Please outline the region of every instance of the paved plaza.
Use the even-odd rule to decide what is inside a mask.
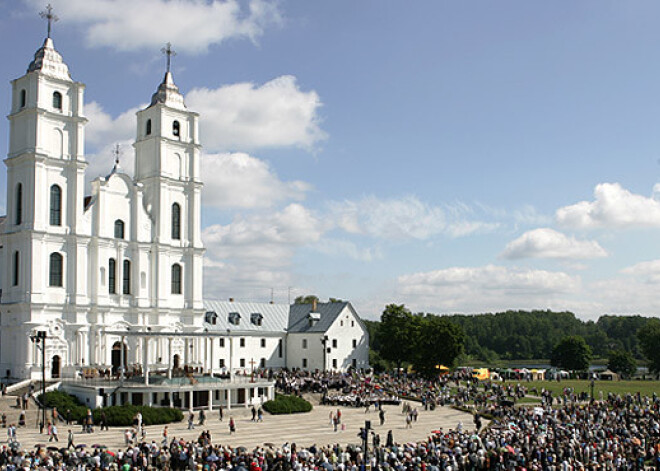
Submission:
[[[407,428],[401,406],[383,406],[386,412],[385,425],[379,426],[378,412],[365,413],[364,408],[342,408],[342,421],[346,429],[335,432],[330,422],[330,413],[338,409],[335,407],[315,405],[311,413],[275,416],[264,413],[264,422],[260,423],[252,422],[250,409],[231,409],[231,414],[225,411],[224,420],[220,422],[216,411],[209,415],[204,426],[198,426],[196,420],[194,430],[187,430],[187,414],[182,422],[168,425],[170,440],[174,437],[189,440],[196,439],[202,430],[211,430],[213,443],[234,447],[243,446],[251,448],[268,444],[278,447],[287,442],[294,442],[300,446],[335,444],[359,444],[358,431],[364,425],[366,420],[371,420],[373,430],[381,436],[381,441],[384,445],[388,430],[392,430],[395,442],[408,442],[421,440],[427,437],[433,430],[455,428],[461,420],[465,429],[473,429],[473,424],[471,415],[446,407],[439,407],[434,411],[425,411],[420,407],[417,421],[412,424],[412,428]],[[79,425],[69,427],[62,423],[58,426],[60,445],[66,447],[68,427],[75,432],[75,444],[85,444],[89,447],[95,444],[102,444],[112,449],[125,447],[124,427],[112,427],[107,431],[100,432],[98,426],[92,434],[82,433]],[[47,435],[38,434],[33,421],[28,428],[18,428],[18,440],[24,448],[30,448],[39,443],[49,445]],[[159,444],[162,439],[163,425],[147,426],[147,441],[155,440]],[[230,415],[234,417],[237,431],[230,436],[228,425]],[[2,443],[6,442],[6,438],[2,436]]]

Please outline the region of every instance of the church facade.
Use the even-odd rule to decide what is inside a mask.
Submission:
[[[49,36],[37,51],[26,74],[12,82],[9,149],[5,162],[7,169],[7,215],[0,223],[0,377],[11,379],[41,378],[43,353],[34,338],[40,332],[46,336],[45,365],[47,378],[75,378],[87,369],[116,369],[122,365],[150,363],[152,370],[186,364],[210,372],[287,367],[342,370],[368,367],[368,333],[350,303],[301,306],[203,301],[203,245],[201,237],[201,182],[198,113],[188,110],[169,70],[153,95],[149,106],[137,112],[134,177],[127,175],[117,161],[107,175],[92,180],[90,196],[85,194],[84,104],[84,85],[71,79],[68,69]],[[203,332],[213,333],[214,337],[205,338]],[[224,331],[227,341],[217,336]]]

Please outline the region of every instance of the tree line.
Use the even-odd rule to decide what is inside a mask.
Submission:
[[[582,321],[570,312],[555,312],[547,310],[511,311],[474,315],[439,315],[425,313],[413,314],[403,305],[392,304],[385,307],[380,321],[365,321],[369,330],[372,353],[371,363],[376,366],[413,365],[418,371],[432,373],[439,364],[451,366],[459,357],[463,360],[480,360],[491,364],[500,360],[517,360],[550,359],[553,365],[571,369],[585,369],[593,357],[609,359],[608,364],[626,375],[634,373],[637,360],[646,358],[652,370],[660,372],[660,320],[638,316],[623,316],[603,315],[596,321]]]

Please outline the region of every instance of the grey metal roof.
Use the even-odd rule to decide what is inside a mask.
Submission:
[[[290,311],[288,327],[288,332],[292,333],[315,332],[326,332],[348,304],[348,302],[337,302],[335,303],[317,303],[317,308],[314,312],[320,313],[320,320],[314,323],[314,325],[310,325],[308,317],[313,308],[313,304],[294,304],[290,306]]]
[[[224,301],[204,300],[204,307],[207,312],[215,312],[218,316],[216,325],[208,325],[209,330],[223,330],[265,332],[286,332],[287,327],[289,320],[289,305],[285,304],[255,303],[234,302]],[[241,318],[239,325],[229,323],[229,314],[234,312],[239,314]],[[258,326],[252,322],[252,314],[258,313],[262,315],[262,325]]]

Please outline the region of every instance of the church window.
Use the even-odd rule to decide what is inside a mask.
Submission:
[[[225,359],[219,359],[219,367],[221,368],[225,368]]]
[[[266,359],[262,357],[260,360],[260,364],[259,368],[263,368],[262,369],[266,367]]]
[[[146,135],[150,135],[152,131],[152,123],[151,119],[148,119],[146,123],[146,129],[145,133]]]
[[[61,208],[62,204],[61,197],[61,188],[57,185],[52,185],[50,189],[50,225],[57,226],[61,226]]]
[[[241,368],[244,368],[245,366],[245,360],[246,359],[242,358],[239,360],[239,364]]]
[[[240,339],[239,343],[240,347],[245,347],[245,338],[240,338]]]
[[[302,339],[302,349],[306,349],[308,348],[308,344],[307,339]]]
[[[124,229],[124,223],[123,221],[119,219],[115,221],[114,226],[114,237],[120,239],[124,239],[125,234]]]
[[[357,347],[357,339],[352,339],[352,347],[355,348]]]
[[[266,339],[262,338],[261,341],[261,347],[264,348],[266,347]]]
[[[218,314],[213,311],[209,311],[205,313],[205,322],[212,325],[216,325],[217,323],[217,315]],[[224,343],[219,346],[224,346]]]
[[[239,313],[237,312],[230,312],[228,315],[228,319],[229,323],[235,325],[239,325],[241,317]]]
[[[59,253],[55,252],[50,254],[49,275],[49,286],[54,287],[63,287],[63,256]]]
[[[171,221],[171,236],[173,240],[181,240],[181,211],[180,207],[178,203],[174,203],[172,206]]]
[[[263,320],[263,315],[260,313],[252,313],[251,316],[251,323],[257,326],[262,326]]]
[[[109,294],[116,294],[116,260],[110,257],[108,265],[108,288]]]
[[[26,94],[26,90],[24,89],[22,89],[20,93],[20,107],[21,109],[25,107],[26,105],[26,98],[27,100]]]
[[[333,369],[337,369],[337,359],[333,359],[332,362]]]
[[[22,185],[23,184],[19,183],[16,188],[16,200],[15,204],[16,214],[15,222],[17,226],[22,223],[22,208],[23,204],[22,199],[23,192],[22,191]]]
[[[308,363],[306,358],[303,358],[302,361],[302,366],[303,368],[307,368]]]
[[[173,123],[173,135],[177,137],[181,136],[180,135],[180,122],[175,120]]]
[[[181,265],[177,264],[173,264],[171,268],[171,294],[182,294],[182,272]]]
[[[13,255],[13,260],[12,281],[12,285],[16,287],[19,283],[20,258],[19,252],[15,251]]]
[[[281,358],[283,357],[283,340],[281,339],[279,339],[278,344],[278,357]]]
[[[61,111],[62,109],[62,96],[60,92],[57,91],[53,93],[53,108],[54,108]]]
[[[333,339],[332,342],[332,346],[333,348],[337,348],[337,343],[338,345],[337,339]]]
[[[225,340],[224,338],[220,338],[219,341],[219,346],[220,348],[224,348],[225,346]]]
[[[123,280],[122,293],[127,295],[131,293],[131,262],[128,260],[123,260]]]

